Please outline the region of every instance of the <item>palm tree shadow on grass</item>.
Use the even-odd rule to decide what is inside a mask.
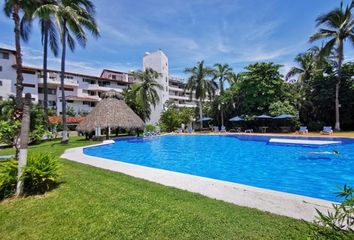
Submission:
[[[24,197],[36,196],[41,195],[52,192],[56,189],[58,189],[61,185],[67,183],[64,181],[48,181],[44,186],[38,187],[29,186],[25,184]]]

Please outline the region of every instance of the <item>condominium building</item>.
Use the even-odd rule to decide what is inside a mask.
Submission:
[[[72,107],[76,113],[90,112],[91,110],[101,98],[102,93],[112,89],[121,92],[130,85],[135,82],[134,78],[130,73],[106,69],[103,70],[100,76],[95,76],[79,73],[65,72],[64,86],[65,96],[68,107]],[[150,117],[150,122],[154,124],[158,123],[162,111],[167,101],[173,102],[177,107],[196,107],[195,99],[190,100],[188,93],[184,94],[184,85],[183,81],[169,76],[168,65],[168,58],[161,50],[151,53],[145,53],[143,60],[143,69],[151,68],[160,73],[160,77],[157,80],[162,87],[157,91],[160,99],[159,103],[154,108],[152,105],[152,113]],[[0,100],[4,99],[16,93],[16,70],[15,51],[7,49],[0,48]],[[43,101],[43,70],[39,68],[23,66],[24,88],[24,93],[31,93],[33,102],[40,103]],[[62,112],[60,78],[60,71],[56,70],[48,70],[48,103],[49,107],[55,110],[59,116]]]

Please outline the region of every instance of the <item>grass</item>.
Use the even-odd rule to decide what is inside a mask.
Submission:
[[[310,232],[310,225],[305,222],[252,209],[238,206],[215,200],[199,195],[138,179],[125,175],[61,159],[63,167],[60,187],[44,195],[35,196],[19,199],[6,200],[0,203],[0,235],[2,240],[11,239],[306,239]],[[50,152],[59,155],[67,148],[82,146],[91,143],[77,138],[71,138],[69,145],[61,145],[57,140],[30,147],[30,152]],[[13,149],[0,150],[0,155],[12,154]]]

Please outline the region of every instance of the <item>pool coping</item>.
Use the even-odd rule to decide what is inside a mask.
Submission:
[[[113,160],[91,156],[84,154],[83,149],[89,147],[101,146],[114,143],[114,140],[107,140],[100,144],[68,149],[60,156],[62,158],[96,167],[126,174],[138,178],[161,184],[167,186],[172,187],[200,194],[211,198],[246,207],[255,208],[264,211],[297,219],[301,219],[312,223],[317,215],[316,208],[323,213],[333,210],[332,204],[335,202],[283,192],[261,188],[230,182],[166,170],[154,168]]]

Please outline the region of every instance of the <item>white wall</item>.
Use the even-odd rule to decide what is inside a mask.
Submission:
[[[163,110],[164,103],[169,99],[168,80],[169,72],[168,59],[166,55],[160,50],[152,53],[147,53],[144,55],[143,62],[143,66],[144,70],[148,68],[151,68],[161,74],[161,75],[157,80],[157,81],[163,88],[163,90],[157,90],[158,95],[160,99],[159,103],[157,104],[155,108],[151,106],[152,111],[150,117],[149,123],[156,124],[159,122],[160,116]]]

